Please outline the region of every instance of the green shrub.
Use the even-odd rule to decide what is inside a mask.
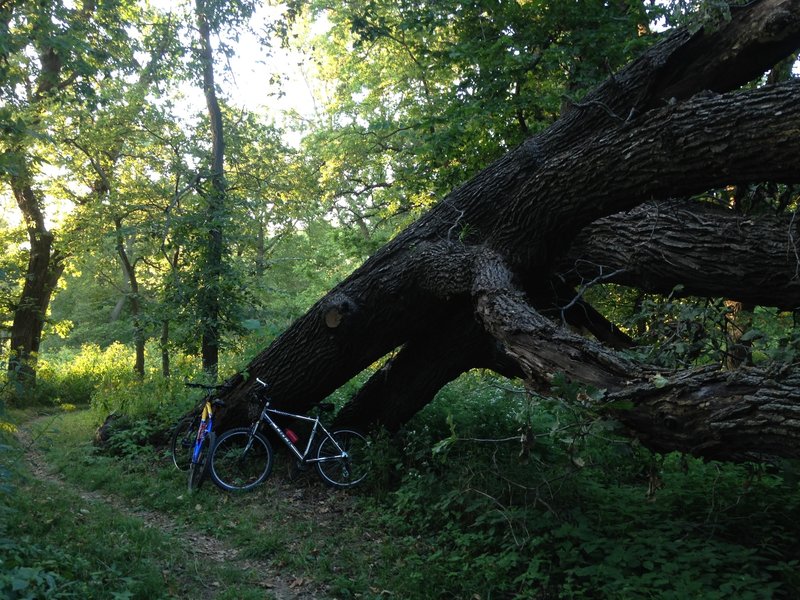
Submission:
[[[741,466],[703,462],[679,455],[655,456],[629,441],[615,436],[613,427],[580,407],[590,392],[559,382],[560,397],[531,397],[493,379],[472,374],[451,384],[398,436],[403,450],[385,464],[400,475],[391,491],[372,500],[381,502],[382,522],[393,542],[384,558],[396,574],[385,587],[402,597],[423,597],[428,589],[445,590],[452,597],[577,598],[761,598],[790,597],[798,592],[796,526],[790,515],[800,514],[800,500],[790,479]],[[529,426],[527,448],[521,439]]]

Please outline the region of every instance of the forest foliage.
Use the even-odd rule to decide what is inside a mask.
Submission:
[[[0,7],[0,292],[0,359],[12,366],[11,334],[23,295],[33,239],[52,235],[51,259],[63,267],[42,321],[41,345],[25,358],[36,378],[17,366],[2,373],[3,421],[33,407],[90,407],[91,428],[112,412],[125,416],[106,453],[79,445],[73,471],[150,475],[148,498],[176,483],[166,473],[159,435],[197,400],[183,386],[184,379],[202,380],[200,337],[208,326],[220,332],[220,375],[235,373],[320,296],[438,199],[527,137],[552,124],[561,111],[676,25],[710,26],[730,16],[726,2],[559,1],[478,2],[373,0],[342,3],[289,1],[273,12],[236,0],[176,4],[169,10],[131,0],[81,3],[50,0],[32,5],[12,2]],[[455,597],[660,597],[749,598],[790,597],[799,592],[797,465],[787,462],[758,466],[705,463],[677,455],[655,456],[626,438],[582,400],[595,392],[557,379],[551,394],[539,396],[485,373],[470,373],[448,387],[395,437],[378,436],[374,443],[372,482],[358,495],[360,519],[392,541],[378,547],[386,572],[368,571],[282,556],[279,541],[243,539],[244,548],[289,561],[330,586],[335,597],[362,594],[374,584],[413,599],[434,588]],[[637,342],[631,353],[665,369],[726,362],[732,355],[760,364],[792,364],[800,352],[798,314],[714,299],[661,296],[613,285],[596,285],[584,293]],[[94,559],[39,531],[25,531],[25,504],[4,487],[4,514],[13,516],[0,532],[3,566],[0,591],[45,593],[71,581],[77,597],[99,597],[108,582],[96,576]],[[194,13],[202,3],[212,24],[225,148],[225,203],[222,212],[209,219],[206,202],[213,179],[210,121],[197,98],[203,98]],[[797,211],[797,189],[763,184],[740,193],[719,189],[703,199],[718,204],[745,198],[742,211]],[[237,41],[247,34],[260,38],[258,61],[266,62],[257,109],[240,95],[255,92],[234,77]],[[212,276],[221,311],[211,321],[203,309],[210,278],[205,258],[210,231],[222,232],[223,267]],[[293,60],[315,97],[313,107],[277,110],[293,81],[283,67]],[[151,597],[155,586],[127,573],[128,597]],[[796,77],[795,60],[787,60],[768,77]],[[16,196],[30,190],[38,214],[21,210]],[[351,382],[332,397],[340,407],[359,382]],[[183,515],[177,503],[164,509]]]

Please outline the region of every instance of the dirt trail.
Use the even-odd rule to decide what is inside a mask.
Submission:
[[[36,425],[50,417],[42,417],[19,427],[16,434],[33,477],[41,481],[67,489],[91,504],[104,504],[127,516],[141,520],[144,528],[157,528],[183,541],[182,547],[190,558],[198,562],[211,561],[236,569],[256,571],[265,590],[265,598],[274,598],[278,600],[304,600],[321,599],[325,597],[320,590],[311,590],[307,579],[302,580],[302,589],[296,578],[278,573],[272,565],[258,560],[241,558],[237,549],[231,547],[221,540],[178,523],[163,513],[128,506],[123,499],[94,491],[85,490],[66,481],[49,467],[43,453],[38,448],[32,432]],[[213,585],[208,585],[200,597],[212,600],[223,590]],[[198,590],[191,596],[196,599]]]

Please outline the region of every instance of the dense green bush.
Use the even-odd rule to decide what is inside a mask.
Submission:
[[[6,399],[19,406],[51,406],[65,404],[80,406],[89,404],[93,395],[100,386],[116,381],[132,381],[132,350],[116,342],[104,349],[94,344],[86,344],[79,350],[66,348],[38,358],[36,386],[21,386],[12,378],[6,385]]]
[[[3,373],[2,395],[7,404],[20,407],[33,406],[91,406],[99,422],[112,412],[137,417],[150,417],[172,419],[192,406],[196,394],[183,385],[184,380],[203,381],[198,368],[199,358],[175,353],[172,358],[172,377],[162,377],[158,364],[158,349],[153,345],[147,347],[146,355],[147,369],[144,379],[140,379],[133,370],[134,355],[133,348],[116,342],[104,348],[94,344],[87,344],[78,349],[63,348],[38,360],[36,385],[32,387],[19,385]]]
[[[409,425],[396,442],[402,443],[402,453],[377,446],[392,459],[382,465],[396,474],[393,490],[381,496],[383,522],[394,542],[385,558],[395,563],[398,575],[389,587],[401,597],[421,597],[429,590],[445,590],[454,597],[577,598],[787,598],[800,591],[796,516],[800,514],[800,498],[790,478],[749,467],[703,462],[678,455],[657,457],[614,433],[613,426],[554,398],[531,397],[493,379],[469,375],[451,385]],[[586,394],[585,390],[560,390],[567,393]]]

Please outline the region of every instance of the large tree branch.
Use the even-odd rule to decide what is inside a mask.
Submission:
[[[492,252],[487,251],[480,254],[476,260],[474,284],[472,290],[477,318],[491,335],[504,345],[505,351],[515,359],[531,384],[546,387],[555,373],[563,373],[599,388],[620,389],[643,375],[643,368],[624,358],[608,351],[599,344],[574,334],[543,317],[532,307],[513,281],[513,276],[501,257]]]
[[[763,306],[772,306],[789,310],[800,306],[800,222],[795,215],[763,214],[748,216],[708,204],[676,202],[648,203],[629,211],[601,219],[588,226],[576,240],[558,269],[563,279],[573,285],[588,281],[600,280],[635,287],[651,293],[670,294],[678,286],[683,286],[679,294],[706,297],[723,297]]]
[[[408,342],[379,369],[338,414],[336,425],[346,425],[367,429],[377,424],[391,431],[395,431],[432,400],[443,386],[468,370],[475,368],[487,368],[508,377],[522,377],[523,373],[495,339],[488,335],[473,318],[471,304],[464,302],[454,308],[448,319]]]
[[[677,61],[690,60],[697,65],[726,55],[720,66],[730,74],[719,78],[721,92],[745,82],[745,70],[769,69],[787,48],[800,45],[800,0],[764,0],[753,4],[715,32],[675,33],[587,97],[588,107],[575,107],[554,126],[503,157],[450,195],[376,254],[307,312],[247,367],[247,372],[271,381],[276,403],[303,410],[397,347],[419,338],[449,316],[453,303],[463,302],[471,289],[474,262],[469,253],[487,247],[497,251],[528,284],[538,278],[546,287],[553,265],[581,228],[604,216],[632,207],[649,199],[692,194],[731,183],[773,179],[798,180],[796,158],[800,153],[800,113],[797,84],[733,95],[692,97],[709,85],[706,75],[695,69],[669,79]],[[602,348],[565,334],[530,308],[522,313],[528,337],[519,338],[520,355],[532,347],[544,349],[524,357],[523,368],[531,379],[543,380],[554,370],[590,372],[592,380],[609,388],[624,385],[631,368],[622,358],[605,356]],[[525,306],[521,298],[511,293],[493,296],[486,292],[484,315]],[[248,398],[253,379],[240,375],[232,378],[231,405]],[[514,349],[513,329],[483,316],[485,325]],[[453,248],[460,243],[465,250],[433,260],[432,248]],[[761,35],[772,40],[767,49],[738,44],[737,40],[757,40]],[[570,346],[564,357],[537,354]],[[705,39],[709,45],[702,51],[688,52]],[[665,89],[677,99],[673,106],[665,102]]]
[[[680,451],[711,459],[736,460],[759,460],[767,456],[800,458],[800,400],[797,393],[800,388],[800,371],[795,367],[778,371],[742,367],[732,372],[710,367],[679,373],[669,378],[659,379],[657,385],[644,382],[609,395],[607,399],[612,405],[629,402],[633,408],[626,410],[612,409],[612,414],[630,429],[644,445],[659,452]]]
[[[506,352],[518,362],[530,384],[539,387],[546,375],[560,372],[575,380],[606,389],[603,409],[618,418],[649,448],[662,452],[678,450],[707,458],[742,460],[768,456],[799,457],[796,441],[800,434],[800,371],[787,366],[780,370],[741,368],[734,371],[721,371],[716,365],[664,376],[651,367],[637,365],[584,338],[575,335],[541,317],[515,288],[509,271],[498,257],[486,252],[478,261],[474,290],[477,314],[489,331],[504,344]]]
[[[735,17],[729,27],[723,27],[695,36],[669,57],[661,69],[662,75],[656,80],[650,92],[650,107],[656,107],[659,100],[684,99],[697,92],[693,82],[705,81],[705,89],[720,92],[734,89],[761,76],[765,72],[764,61],[770,62],[770,68],[794,51],[800,43],[800,4],[794,0],[776,0],[778,1],[752,2],[743,7],[732,7]]]
[[[697,96],[676,106],[649,112],[633,125],[619,128],[548,158],[512,196],[491,207],[495,213],[489,230],[484,233],[493,249],[514,258],[516,269],[535,271],[548,268],[554,258],[564,252],[579,230],[599,218],[634,207],[647,199],[665,199],[676,196],[689,196],[705,190],[731,184],[770,180],[788,182],[800,181],[796,158],[800,153],[800,79],[792,82],[748,92]],[[770,161],[763,160],[766,152]]]

